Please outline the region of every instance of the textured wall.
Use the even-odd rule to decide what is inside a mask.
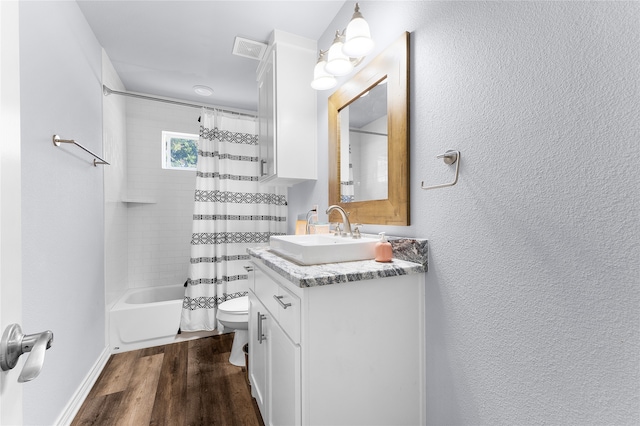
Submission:
[[[640,275],[639,128],[640,3],[631,2],[360,2],[380,51],[406,30],[411,32],[411,227],[364,226],[364,231],[428,238],[431,245],[427,280],[427,404],[429,424],[638,424],[640,420]],[[319,92],[319,180],[290,188],[290,218],[317,204],[326,208],[327,131],[326,92]],[[434,157],[450,148],[463,152],[458,185],[431,191],[420,190],[420,183],[435,184],[452,180],[453,169]],[[347,3],[317,45],[326,49],[335,30],[347,25],[353,6]]]
[[[20,53],[22,157],[23,329],[27,334],[51,329],[55,336],[53,347],[47,351],[44,368],[35,382],[24,385],[24,423],[41,425],[53,424],[105,347],[104,320],[104,264],[103,166],[93,167],[91,156],[77,147],[68,145],[57,148],[51,143],[54,132],[65,138],[74,139],[98,155],[102,154],[101,48],[75,2],[20,2]]]

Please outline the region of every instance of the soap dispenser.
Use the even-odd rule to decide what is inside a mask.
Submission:
[[[385,232],[379,233],[380,237],[380,241],[375,245],[375,261],[380,262],[391,262],[393,256],[391,244],[386,240]]]

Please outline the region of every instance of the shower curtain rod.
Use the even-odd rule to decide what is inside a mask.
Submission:
[[[111,89],[105,85],[103,85],[103,93],[105,97],[111,94],[115,94],[125,96],[154,101],[162,102],[177,105],[196,108],[200,108],[215,109],[225,112],[233,114],[255,118],[257,117],[256,114],[245,113],[221,108],[178,101],[160,98],[155,97],[151,96],[128,92],[117,91]]]

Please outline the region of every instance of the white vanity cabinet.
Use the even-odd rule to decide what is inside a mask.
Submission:
[[[312,40],[278,30],[273,30],[268,48],[257,70],[258,92],[258,128],[261,168],[260,182],[269,184],[290,186],[303,181],[317,179],[317,167],[316,92],[311,88],[310,83],[314,67],[317,59],[316,42]]]
[[[249,374],[252,387],[252,394],[256,400],[266,425],[293,425],[300,424],[301,408],[300,391],[301,381],[299,333],[300,299],[279,286],[258,268],[254,268],[251,282],[259,284],[250,287],[249,296],[249,347]]]
[[[267,407],[266,397],[267,391],[267,345],[265,337],[265,322],[268,318],[266,309],[257,299],[252,292],[249,292],[249,331],[250,350],[249,353],[249,378],[251,385],[252,395],[255,399],[260,410],[264,418],[266,413]]]
[[[300,288],[257,259],[252,259],[254,277],[250,280],[249,371],[253,395],[257,400],[266,425],[416,425],[425,423],[424,273]],[[264,340],[260,343],[258,328],[263,332]]]

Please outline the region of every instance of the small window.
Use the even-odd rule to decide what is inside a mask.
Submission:
[[[177,133],[179,132],[162,131],[163,149],[163,163],[162,167],[165,169],[178,169],[195,170],[197,162],[197,142],[199,137],[197,134]]]

